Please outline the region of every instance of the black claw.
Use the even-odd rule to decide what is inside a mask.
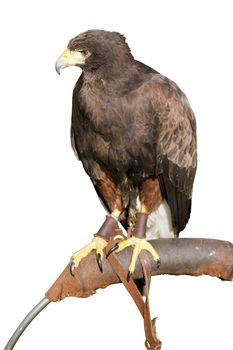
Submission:
[[[108,258],[111,253],[112,253],[117,249],[118,249],[119,246],[117,242],[108,252],[106,255],[106,260]]]
[[[127,276],[127,282],[129,282],[132,275],[132,273],[129,269]]]
[[[161,260],[159,258],[157,261],[157,268],[159,268],[161,264]]]
[[[101,257],[101,254],[99,253],[97,254],[96,255],[97,263],[100,271],[102,274],[103,270]]]
[[[70,273],[74,278],[75,274],[74,276],[75,263],[73,262],[71,262],[70,267]]]

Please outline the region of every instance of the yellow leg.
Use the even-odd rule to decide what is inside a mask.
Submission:
[[[118,253],[128,247],[131,246],[134,248],[133,251],[130,264],[129,266],[127,279],[129,280],[135,269],[136,263],[139,255],[142,250],[146,250],[151,254],[157,265],[158,268],[160,264],[160,259],[158,254],[151,244],[145,239],[143,238],[139,238],[135,236],[131,237],[126,239],[112,247],[110,251],[107,256],[113,252],[114,250],[117,254]],[[149,210],[147,209],[146,205],[142,204],[140,212],[145,214],[149,214]]]
[[[114,218],[115,216],[117,220],[118,219],[121,213],[121,211],[117,209],[114,209],[112,213],[111,214]]]
[[[149,211],[145,204],[142,203],[141,205],[140,212],[147,214],[149,214]]]

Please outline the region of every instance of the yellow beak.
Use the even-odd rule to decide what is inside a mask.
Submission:
[[[82,65],[85,63],[86,55],[81,51],[72,51],[68,49],[66,49],[58,58],[55,64],[55,68],[58,74],[60,74],[61,69],[71,66]]]

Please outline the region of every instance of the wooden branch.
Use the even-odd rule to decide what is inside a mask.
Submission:
[[[161,267],[157,269],[153,260],[148,253],[150,261],[153,276],[165,274],[174,275],[189,275],[196,276],[205,275],[214,276],[224,280],[233,281],[233,244],[229,242],[225,241],[210,239],[175,238],[171,239],[162,239],[150,241],[160,255],[161,261]],[[87,297],[95,293],[98,288],[104,288],[112,284],[121,282],[118,277],[111,267],[108,261],[104,257],[103,264],[103,273],[99,272],[95,254],[94,252],[80,262],[79,269],[75,269],[75,277],[71,276],[70,271],[70,263],[68,265],[46,294],[47,298],[52,301],[59,301],[69,296],[82,297]],[[132,248],[128,248],[116,255],[126,270],[130,261]],[[133,277],[137,279],[143,276],[141,265],[138,262]]]
[[[152,275],[170,274],[171,275],[185,275],[199,276],[204,274],[217,277],[223,280],[233,281],[233,244],[229,242],[210,239],[175,239],[163,239],[152,241],[151,242],[160,255],[161,263],[159,270],[156,268],[155,263],[146,251],[141,256],[144,260],[145,254],[148,254]],[[100,272],[96,261],[95,253],[90,253],[80,264],[79,268],[74,270],[75,276],[70,275],[70,263],[47,292],[46,297],[37,305],[32,310],[25,318],[18,327],[6,345],[5,350],[12,350],[23,332],[38,313],[51,301],[59,301],[69,296],[82,297],[87,297],[95,293],[98,288],[104,288],[111,284],[118,283],[121,281],[105,257],[103,261],[103,273]],[[156,350],[161,350],[161,341],[156,337],[155,320],[150,321],[149,298],[144,301],[133,281],[127,282],[124,276],[124,268],[127,272],[130,260],[132,247],[117,254],[120,264],[121,273],[120,273],[118,261],[112,265],[119,274],[127,290],[129,291],[144,319],[144,324],[146,340],[145,345],[147,349]],[[141,265],[138,261],[133,277],[137,279],[144,277]],[[130,288],[130,284],[135,286],[137,294]],[[112,264],[116,259],[113,254],[110,259]],[[110,249],[112,242],[110,242],[106,250]],[[147,272],[144,278],[148,279]],[[148,264],[147,258],[144,263]],[[139,293],[139,298],[135,296]]]

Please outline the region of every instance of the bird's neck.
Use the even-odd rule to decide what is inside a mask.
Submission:
[[[105,65],[102,69],[98,69],[93,71],[84,71],[84,82],[90,86],[99,88],[105,90],[107,94],[112,92],[120,94],[120,91],[124,91],[131,87],[128,85],[137,84],[140,82],[142,78],[139,73],[136,66],[137,65],[132,64],[119,64],[119,61],[118,64],[113,63],[107,67]]]

